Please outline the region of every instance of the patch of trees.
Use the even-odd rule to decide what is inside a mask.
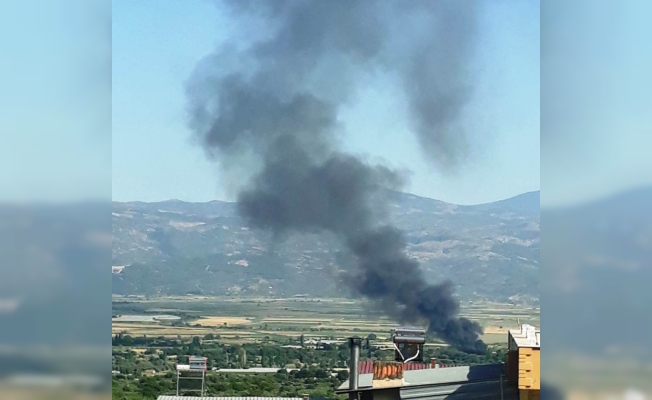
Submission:
[[[190,340],[172,339],[160,337],[135,337],[119,334],[113,338],[113,370],[120,373],[113,378],[115,399],[137,400],[154,399],[158,395],[173,392],[172,384],[176,384],[173,370],[175,362],[187,363],[190,355],[200,355],[208,358],[208,368],[240,368],[263,367],[280,369],[276,374],[220,374],[219,370],[208,374],[209,393],[225,396],[283,396],[298,397],[307,392],[313,397],[334,398],[334,389],[348,378],[348,372],[337,368],[348,368],[350,351],[347,344],[329,344],[320,349],[284,347],[276,344],[256,344],[230,345],[219,343],[219,338],[207,335],[203,340],[196,336]],[[440,364],[470,365],[505,362],[506,348],[493,345],[485,355],[468,354],[452,348],[442,347],[427,349],[424,355],[426,360],[434,356]],[[393,358],[393,351],[370,346],[361,353],[361,359],[389,360]],[[136,352],[132,347],[146,348]],[[299,369],[288,372],[287,367]]]
[[[284,370],[274,374],[208,374],[206,382],[207,394],[211,396],[261,396],[300,397],[304,394],[308,394],[313,398],[337,398],[334,392],[335,388],[342,383],[341,376],[333,377],[323,369],[315,368],[305,368],[298,371],[288,373]],[[139,400],[156,399],[158,395],[175,393],[176,388],[176,378],[171,374],[140,378],[139,382],[122,375],[113,377],[113,399]]]

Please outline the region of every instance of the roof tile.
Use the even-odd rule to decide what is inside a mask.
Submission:
[[[369,374],[373,374],[373,370],[374,360],[367,360],[365,361],[360,361],[358,370],[360,375]],[[430,369],[430,364],[426,363],[406,363],[403,367],[404,371]],[[453,367],[458,365],[437,364],[437,368]]]

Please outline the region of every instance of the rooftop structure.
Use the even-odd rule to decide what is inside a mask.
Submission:
[[[493,398],[507,400],[518,400],[518,391],[514,386],[509,387],[503,363],[477,366],[467,366],[443,368],[437,364],[435,358],[429,363],[420,362],[423,358],[423,346],[425,342],[425,330],[414,328],[400,328],[393,331],[393,340],[396,351],[395,361],[359,361],[360,347],[360,338],[349,338],[351,353],[349,380],[344,383],[335,391],[339,394],[348,394],[350,400],[416,400]]]
[[[460,399],[491,398],[509,400],[518,400],[518,392],[515,388],[508,385],[502,364],[490,364],[477,366],[464,366],[444,368],[428,368],[403,371],[403,379],[379,379],[372,373],[360,374],[358,378],[358,387],[355,391],[361,400],[374,400],[378,399],[389,400],[429,400],[453,398]],[[348,380],[335,391],[339,394],[352,393]]]
[[[395,350],[395,361],[400,362],[421,362],[423,359],[423,347],[425,343],[425,335],[426,331],[424,329],[412,327],[402,327],[394,330],[392,337],[393,343]]]
[[[540,348],[540,329],[537,329],[533,326],[527,324],[523,324],[519,329],[513,330],[509,330],[509,348],[514,349],[526,347],[533,348]]]
[[[351,339],[349,343],[351,347],[350,380],[344,383],[335,391],[339,394],[348,394],[350,400],[424,400],[453,399],[457,400],[474,399],[531,400],[540,398],[540,331],[533,326],[524,325],[516,330],[510,330],[507,337],[509,350],[506,363],[490,364],[471,366],[451,366],[439,365],[433,358],[430,364],[407,359],[401,357],[395,361],[359,361],[359,339]],[[425,342],[425,336],[414,330],[404,329],[395,331],[393,338],[395,344],[403,341],[417,345],[416,349]]]
[[[439,364],[434,359],[429,363],[405,363],[402,367],[403,371],[407,371],[429,369],[434,369],[455,367],[457,365],[453,365]],[[374,363],[374,361],[369,360],[365,361],[359,361],[359,375],[372,374],[374,370],[374,365],[378,365],[378,362]]]
[[[509,330],[508,337],[507,372],[508,379],[512,385],[518,387],[520,394],[520,399],[538,399],[540,395],[540,331],[533,326],[524,323],[518,330]]]
[[[200,399],[201,397],[202,399],[206,389],[205,385],[208,359],[206,357],[196,356],[190,356],[188,364],[175,364],[175,368],[177,372],[177,378],[176,393],[178,397],[181,390],[186,391],[196,391],[201,393]],[[181,380],[192,381],[199,381],[200,387],[186,388],[181,388]]]
[[[190,370],[207,370],[207,363],[208,361],[206,357],[194,356],[190,356],[189,359],[189,366]]]

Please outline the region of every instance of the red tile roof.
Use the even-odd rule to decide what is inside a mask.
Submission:
[[[359,375],[366,374],[373,374],[373,360],[369,360],[365,361],[359,361]],[[427,363],[409,363],[405,363],[403,367],[405,371],[416,370],[429,369],[431,364]],[[457,365],[438,364],[436,368],[443,368],[457,366]]]

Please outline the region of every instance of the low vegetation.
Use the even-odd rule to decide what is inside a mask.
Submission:
[[[185,363],[189,355],[200,355],[208,358],[207,392],[211,396],[299,396],[307,393],[312,397],[335,398],[335,388],[348,378],[349,349],[345,339],[351,335],[364,338],[361,359],[388,360],[393,358],[390,333],[396,322],[386,318],[367,303],[343,299],[287,298],[246,298],[182,296],[178,297],[114,297],[113,316],[141,316],[172,315],[180,317],[177,321],[133,318],[133,322],[122,322],[116,317],[113,324],[113,398],[133,400],[155,399],[158,395],[175,393],[176,389],[175,363]],[[481,302],[464,302],[461,314],[481,323],[486,329],[484,340],[493,344],[485,355],[470,355],[448,347],[433,336],[428,339],[425,358],[435,357],[440,364],[467,365],[500,362],[504,360],[507,329],[517,325],[517,321],[539,325],[539,310],[530,306]],[[251,373],[251,368],[268,368],[269,373]],[[224,372],[224,369],[243,369],[239,372]]]
[[[323,344],[316,348],[300,347],[305,338],[297,337],[291,345],[246,344],[241,346],[220,343],[215,337],[209,336],[203,338],[195,337],[188,341],[176,339],[140,337],[119,334],[113,337],[113,399],[137,400],[154,399],[159,395],[176,392],[176,376],[174,372],[174,363],[186,363],[189,355],[200,355],[208,358],[207,393],[212,395],[229,396],[275,396],[298,397],[306,393],[315,398],[336,398],[335,389],[348,378],[347,368],[349,357],[348,344],[335,345]],[[441,364],[470,365],[505,361],[505,347],[495,345],[484,355],[471,355],[449,348],[427,349],[426,358],[435,357]],[[370,335],[364,342],[361,359],[388,360],[393,358],[393,351],[376,347],[374,337]],[[248,368],[264,367],[276,369],[271,373],[245,373]],[[220,372],[224,368],[243,369],[242,373]]]

